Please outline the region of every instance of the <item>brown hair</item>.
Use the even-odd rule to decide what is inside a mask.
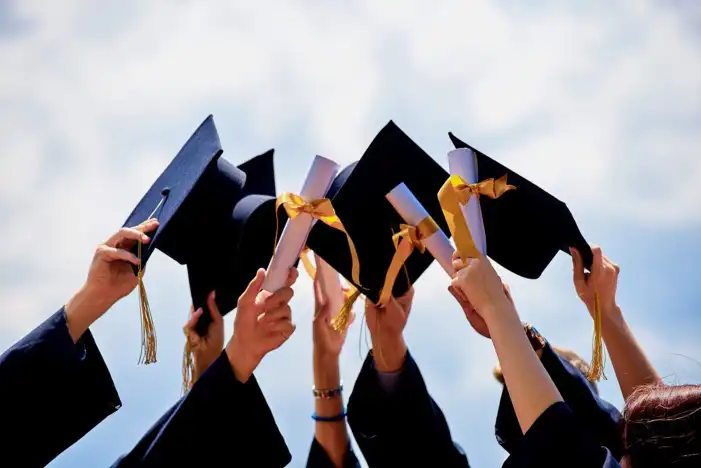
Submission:
[[[701,385],[688,385],[666,386],[660,383],[637,388],[627,399],[623,417],[623,443],[628,465],[632,468],[663,467],[701,467]]]
[[[572,365],[576,368],[584,375],[588,375],[590,368],[589,364],[573,351],[569,349],[553,346],[552,345],[553,350],[561,357],[568,361]],[[495,379],[503,385],[504,385],[504,377],[500,366],[498,363],[493,370],[493,375]],[[591,382],[590,383],[596,393],[600,393],[596,384],[597,383]]]

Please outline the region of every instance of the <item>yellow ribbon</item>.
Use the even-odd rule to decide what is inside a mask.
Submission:
[[[392,239],[396,250],[387,272],[377,305],[380,307],[384,307],[389,303],[397,276],[412,252],[417,248],[421,253],[425,253],[425,246],[422,241],[437,232],[440,228],[429,215],[415,226],[404,224],[400,225],[401,231],[393,235]]]
[[[308,259],[308,254],[310,250],[309,248],[305,246],[302,251],[300,255],[300,259],[302,263],[305,270],[311,279],[314,280],[316,275],[316,269],[309,258]]]
[[[506,183],[507,175],[497,179],[489,178],[475,184],[467,184],[459,175],[451,175],[438,192],[438,197],[440,205],[459,254],[463,262],[468,258],[480,258],[481,254],[476,247],[460,205],[466,205],[471,197],[478,198],[483,195],[495,199],[499,197],[508,191],[517,188]]]
[[[292,220],[301,214],[307,214],[329,226],[342,232],[346,235],[352,261],[352,279],[356,284],[360,284],[359,277],[359,261],[354,243],[336,213],[330,200],[325,198],[314,200],[310,202],[306,202],[300,196],[290,193],[284,193],[277,198],[276,205],[276,229],[275,246],[277,246],[277,232],[279,224],[278,213],[280,206],[284,207],[288,217]]]

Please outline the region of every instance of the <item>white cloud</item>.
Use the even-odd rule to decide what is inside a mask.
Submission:
[[[615,5],[521,6],[477,0],[468,2],[368,1],[328,5],[321,2],[105,2],[65,1],[55,4],[32,0],[12,3],[24,25],[0,40],[0,213],[2,217],[0,253],[0,307],[6,311],[0,326],[1,344],[8,345],[58,306],[82,281],[95,244],[117,227],[202,118],[214,111],[228,159],[238,162],[275,145],[279,188],[295,190],[312,154],[324,154],[344,163],[357,159],[379,128],[392,117],[441,162],[449,144],[446,133],[449,129],[567,201],[581,220],[610,219],[622,230],[664,228],[670,237],[701,222],[699,178],[701,174],[699,119],[701,115],[701,42],[681,10],[653,2],[625,1]],[[477,403],[491,401],[493,353],[490,342],[473,336],[445,290],[444,273],[435,265],[417,285],[417,300],[407,335],[436,398],[457,412],[456,394]],[[571,290],[568,268],[559,258],[539,281],[527,281],[504,272],[524,318],[536,323],[548,336],[587,355],[592,323]],[[181,318],[186,314],[188,295],[184,270],[158,255],[149,269],[148,287],[164,353],[176,353],[157,369],[177,389]],[[310,379],[308,313],[311,298],[304,284],[295,300],[299,329],[285,349],[265,361],[260,374],[269,399],[302,407]],[[126,398],[157,413],[166,402],[131,389],[149,373],[134,369],[131,350],[138,347],[135,300],[129,297],[96,326],[96,332],[119,379],[128,382]],[[680,361],[663,358],[668,349],[694,357],[698,349],[663,339],[644,338],[657,364],[674,370]],[[344,359],[344,379],[351,383],[362,361],[358,355],[359,332],[352,332]],[[448,415],[459,437],[491,431],[492,420],[464,422],[462,417]],[[281,424],[293,428],[299,414],[291,409]],[[585,233],[604,229],[594,223],[583,228]],[[307,448],[293,447],[298,458]]]

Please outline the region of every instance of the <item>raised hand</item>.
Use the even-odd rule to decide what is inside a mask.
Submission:
[[[369,300],[366,300],[365,314],[367,325],[371,335],[376,368],[383,372],[397,372],[403,365],[407,349],[403,336],[403,331],[407,323],[414,296],[413,286],[401,297],[397,299],[393,297],[385,308],[380,308]]]
[[[195,327],[204,310],[200,308],[196,311],[191,307],[189,319],[183,328],[185,334],[189,342],[194,364],[194,374],[192,377],[193,382],[218,358],[222,351],[224,346],[224,322],[216,304],[214,290],[208,295],[207,304],[212,320],[208,326],[207,332],[204,336],[200,336],[195,330]]]
[[[241,382],[245,383],[266,354],[276,349],[289,339],[296,327],[291,320],[291,310],[288,304],[294,294],[291,287],[298,277],[298,271],[292,268],[288,277],[287,285],[275,293],[270,294],[261,290],[265,277],[265,271],[261,268],[239,299],[234,324],[234,333],[226,347],[226,352],[237,379]]]
[[[341,332],[335,330],[331,323],[332,316],[339,311],[332,311],[330,307],[330,301],[325,299],[319,282],[316,278],[314,282],[315,306],[315,311],[313,323],[313,332],[314,350],[315,358],[326,358],[337,361],[346,338],[347,330],[353,322],[355,318],[354,312],[351,312],[348,326]],[[338,294],[343,296],[343,290],[339,289]]]
[[[601,249],[596,246],[592,246],[593,260],[592,266],[590,274],[585,273],[581,254],[574,248],[570,249],[573,262],[573,280],[576,291],[581,300],[585,303],[591,315],[594,311],[594,292],[598,293],[602,312],[610,311],[616,308],[616,299],[617,281],[620,270],[619,266],[604,256]]]
[[[133,228],[123,228],[97,247],[96,251],[89,269],[86,282],[80,289],[66,304],[64,308],[70,333],[75,342],[79,339],[92,323],[105,313],[116,302],[130,293],[136,286],[138,281],[131,266],[140,264],[137,256],[130,252],[137,242],[148,243],[151,239],[145,234],[156,229],[160,223],[155,219],[150,219]]]

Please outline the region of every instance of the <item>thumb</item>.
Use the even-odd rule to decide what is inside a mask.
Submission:
[[[217,325],[221,323],[223,319],[220,313],[216,302],[216,298],[215,291],[212,291],[208,297],[207,304],[213,323]]]
[[[328,302],[324,296],[319,280],[315,277],[313,287],[314,291],[315,303],[315,316],[324,315],[328,311],[327,302]]]
[[[246,305],[255,304],[256,298],[261,289],[266,276],[265,274],[265,270],[261,268],[256,272],[256,276],[254,278],[249,284],[245,291],[240,295],[238,302],[239,307],[242,305]]]
[[[586,281],[585,275],[582,257],[578,250],[575,248],[571,247],[570,252],[572,257],[573,267],[573,280],[575,283],[584,282]]]

